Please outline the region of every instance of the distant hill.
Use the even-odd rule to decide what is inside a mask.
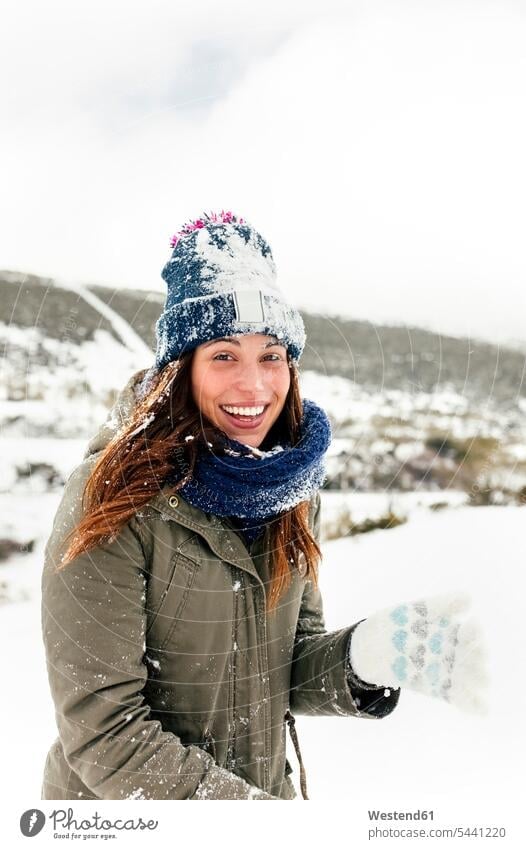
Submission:
[[[478,504],[516,496],[526,484],[526,405],[525,354],[515,349],[435,333],[418,328],[385,326],[302,311],[307,331],[307,344],[301,360],[300,375],[302,395],[320,402],[330,417],[333,433],[329,456],[327,488],[365,491],[462,489]],[[0,491],[11,492],[40,486],[43,491],[61,487],[69,471],[82,456],[86,439],[99,428],[116,396],[134,371],[152,365],[155,345],[155,325],[164,304],[164,296],[155,292],[72,285],[32,275],[0,271],[0,342],[2,346],[2,371],[0,377],[0,432],[4,454],[0,462]]]
[[[479,340],[444,335],[419,328],[382,325],[302,311],[307,333],[307,344],[301,359],[301,368],[327,375],[342,376],[371,391],[382,389],[400,389],[410,393],[433,392],[448,388],[474,401],[505,404],[526,396],[526,356],[523,352]],[[37,328],[47,337],[79,344],[93,339],[96,329],[104,330],[121,342],[111,322],[73,290],[62,287],[50,279],[0,270],[0,323],[21,328]],[[162,309],[164,297],[157,292],[91,286],[87,288],[124,319],[153,352],[155,347],[155,323]]]

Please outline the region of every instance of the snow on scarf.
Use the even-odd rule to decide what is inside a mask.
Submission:
[[[261,451],[229,437],[225,439],[225,454],[215,455],[212,448],[198,455],[193,476],[180,490],[182,496],[190,503],[208,513],[236,518],[240,526],[247,529],[249,538],[254,538],[262,527],[254,524],[255,520],[268,520],[278,514],[289,510],[301,502],[309,499],[325,480],[325,454],[331,440],[331,427],[326,412],[310,399],[303,399],[303,414],[300,425],[300,434],[296,445],[278,444],[268,451]]]

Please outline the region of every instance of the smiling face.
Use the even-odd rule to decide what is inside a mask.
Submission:
[[[291,381],[286,349],[275,337],[262,334],[240,334],[214,340],[200,345],[195,350],[192,363],[191,384],[194,401],[204,415],[230,437],[253,447],[259,446],[282,411]]]

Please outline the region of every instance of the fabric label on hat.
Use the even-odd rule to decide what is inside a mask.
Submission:
[[[236,290],[232,292],[236,314],[236,320],[242,322],[261,322],[265,320],[265,314],[263,301],[261,291],[257,290]]]

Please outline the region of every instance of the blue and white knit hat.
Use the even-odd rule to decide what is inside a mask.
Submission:
[[[275,335],[288,350],[290,358],[297,361],[301,356],[306,340],[305,328],[299,311],[287,301],[276,281],[276,269],[270,247],[263,237],[243,218],[239,218],[230,211],[208,214],[185,225],[171,240],[172,254],[161,273],[168,286],[166,304],[155,326],[157,341],[155,369],[159,370],[169,362],[207,341],[228,335],[258,333]]]

